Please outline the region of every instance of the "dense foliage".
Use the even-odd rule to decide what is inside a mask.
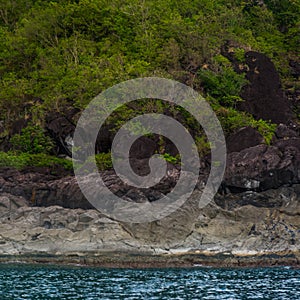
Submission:
[[[274,127],[265,121],[254,120],[252,116],[236,110],[236,103],[240,101],[240,89],[247,83],[243,75],[234,72],[230,63],[220,52],[221,47],[229,40],[235,47],[234,52],[237,59],[243,62],[244,52],[250,50],[256,50],[268,55],[275,64],[280,73],[283,83],[292,87],[297,84],[289,73],[288,64],[289,59],[296,59],[299,43],[300,5],[298,0],[196,0],[192,1],[184,0],[72,0],[49,1],[43,0],[0,0],[0,114],[2,130],[1,137],[5,136],[16,119],[30,117],[30,128],[12,139],[13,149],[30,153],[51,152],[51,143],[39,128],[43,127],[46,114],[50,111],[63,111],[66,107],[71,106],[83,109],[91,99],[103,90],[123,80],[145,76],[160,76],[174,79],[187,84],[204,94],[209,99],[220,118],[225,131],[229,132],[242,126],[249,125],[257,128],[264,134],[266,142],[270,141]],[[126,107],[119,115],[130,116]],[[34,139],[29,136],[33,132],[39,136]],[[41,148],[40,143],[47,146]]]
[[[7,152],[0,152],[0,167],[13,167],[18,169],[22,169],[28,166],[41,167],[45,167],[49,168],[52,173],[56,174],[58,170],[55,168],[62,167],[66,170],[72,171],[72,161],[70,160],[59,158],[42,153],[36,154],[23,153]]]

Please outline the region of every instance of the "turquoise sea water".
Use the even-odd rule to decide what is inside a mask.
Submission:
[[[105,269],[95,268],[51,266],[12,264],[0,264],[0,299],[125,299],[278,299],[283,300],[300,299],[300,269],[284,268],[221,269],[209,268],[185,269],[181,268],[175,269],[148,269],[144,270],[122,269]]]

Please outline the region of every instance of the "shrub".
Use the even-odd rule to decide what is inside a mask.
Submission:
[[[277,125],[270,122],[270,121],[268,122],[264,120],[260,119],[261,120],[251,120],[250,122],[252,126],[253,127],[257,129],[259,133],[263,136],[266,144],[269,145],[270,145],[275,133]]]
[[[180,163],[180,155],[173,156],[168,153],[165,153],[162,155],[165,160],[170,163],[174,165]]]
[[[243,63],[245,62],[245,50],[241,48],[236,48],[234,51],[234,56],[237,60],[238,62]]]
[[[112,169],[113,167],[112,159],[110,151],[109,153],[100,153],[95,155],[96,164],[98,168],[98,170],[102,171],[105,170]]]
[[[258,130],[258,131],[263,137],[266,144],[269,146],[275,133],[276,128],[276,124],[271,123],[270,121],[266,121],[261,119],[259,120],[255,120],[252,115],[242,112],[236,110],[232,108],[225,108],[220,106],[216,110],[217,115],[225,132],[225,133],[229,134],[241,127],[250,126]]]
[[[54,144],[50,137],[46,136],[43,128],[37,125],[30,125],[21,130],[21,134],[17,134],[13,136],[10,140],[14,150],[32,154],[44,153],[49,154],[53,150]]]
[[[238,74],[231,68],[233,67],[222,67],[220,72],[218,73],[208,70],[200,70],[199,73],[200,78],[205,89],[207,94],[219,100],[220,104],[227,107],[231,107],[235,106],[236,102],[243,101],[239,96],[240,92],[242,88],[247,82],[245,78],[245,74]]]
[[[52,156],[42,153],[35,154],[25,153],[4,152],[0,152],[0,167],[13,167],[18,169],[22,169],[29,166],[40,167],[46,167],[55,168],[56,166],[60,166],[67,170],[72,170],[73,166],[71,161],[69,160]]]

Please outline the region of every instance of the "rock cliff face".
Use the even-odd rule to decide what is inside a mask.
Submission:
[[[196,263],[216,263],[230,265],[262,263],[271,264],[286,263],[299,265],[300,232],[300,141],[295,130],[291,133],[280,125],[272,146],[266,146],[258,140],[256,145],[228,154],[227,168],[222,185],[213,202],[202,209],[198,209],[198,202],[200,198],[205,177],[200,180],[191,198],[178,210],[162,220],[149,223],[136,224],[122,223],[108,218],[92,207],[82,194],[73,176],[56,176],[48,174],[44,170],[28,170],[20,171],[9,169],[2,169],[0,173],[0,260],[8,256],[13,257],[48,255],[58,257],[62,256],[64,261],[97,263],[101,265],[114,264],[114,256],[118,253],[118,265],[131,265],[135,259],[128,255],[144,256],[137,266],[143,266],[146,261],[153,266],[157,260],[163,265],[167,256],[170,263],[189,265]],[[164,194],[168,193],[176,183],[180,170],[170,167],[170,173],[152,190],[140,190],[127,186],[110,170],[101,174],[108,187],[118,195],[130,201],[154,201]]]
[[[263,264],[299,264],[300,218],[300,184],[292,187],[284,187],[257,194],[253,192],[245,192],[237,195],[231,194],[225,196],[217,195],[216,200],[200,211],[197,205],[201,191],[196,191],[190,201],[173,214],[159,221],[142,224],[134,224],[122,223],[109,219],[96,210],[68,209],[60,206],[38,207],[30,207],[28,202],[22,197],[13,196],[9,194],[3,194],[0,199],[1,214],[0,233],[0,259],[11,257],[21,259],[29,255],[35,260],[34,256],[46,255],[50,261],[52,256],[63,256],[65,261],[75,262],[86,262],[90,261],[104,265],[110,260],[114,261],[116,253],[125,253],[123,260],[129,254],[140,255],[148,257],[175,256],[193,255],[189,263],[196,263],[211,264],[217,255],[227,256],[226,264],[231,265],[242,264],[245,258],[252,260],[256,257],[260,259],[264,255]],[[223,257],[218,263],[224,265]],[[130,258],[129,265],[136,259]],[[142,261],[138,266],[143,266]],[[84,257],[84,261],[79,258]]]

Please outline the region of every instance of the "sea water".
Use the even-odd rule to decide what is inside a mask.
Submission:
[[[278,299],[283,300],[300,299],[300,270],[287,267],[273,268],[189,268],[149,269],[112,269],[43,265],[9,264],[0,264],[0,299],[110,299],[244,299]]]

